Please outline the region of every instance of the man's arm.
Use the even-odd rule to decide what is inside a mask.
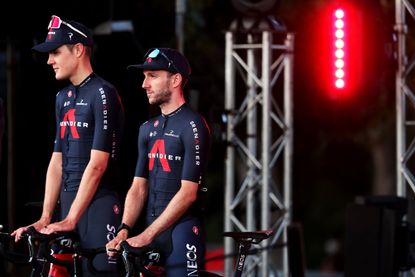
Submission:
[[[41,221],[45,223],[43,227],[49,224],[53,216],[55,209],[59,196],[62,177],[62,153],[58,152],[53,152],[47,171],[46,178],[45,192],[44,196],[43,209],[41,219]]]
[[[141,247],[150,244],[159,234],[167,229],[171,226],[188,210],[191,205],[197,198],[198,185],[197,183],[185,180],[182,180],[180,189],[172,199],[166,208],[158,218],[140,234],[127,240],[129,244],[135,247]]]
[[[122,219],[122,222],[132,228],[135,224],[144,207],[145,202],[147,201],[148,189],[148,183],[147,179],[140,177],[134,177],[133,183],[127,193],[125,201],[125,206]],[[114,239],[107,243],[106,248],[109,249],[119,249],[118,244],[122,241],[127,239],[129,234],[127,229],[123,229],[119,231]],[[116,254],[108,250],[108,255],[113,256]]]
[[[147,179],[140,177],[134,177],[133,183],[128,192],[126,198],[125,203],[125,207],[123,215],[122,222],[126,224],[131,227],[136,223],[138,217],[141,213],[143,209],[145,203],[147,199],[148,191],[148,183]]]
[[[36,222],[32,224],[18,229],[14,231],[11,235],[15,237],[15,241],[19,240],[23,232],[26,231],[29,226],[33,226],[37,230],[39,231],[50,223],[59,197],[62,173],[62,153],[58,152],[53,152],[49,164],[47,171],[46,177],[45,192],[44,197],[42,214],[40,219]]]
[[[42,232],[47,234],[59,231],[70,231],[74,229],[81,216],[90,203],[98,187],[100,180],[106,169],[109,158],[109,153],[97,150],[91,150],[91,155],[90,160],[84,171],[77,194],[65,219],[59,222],[47,226],[47,229],[43,229]]]

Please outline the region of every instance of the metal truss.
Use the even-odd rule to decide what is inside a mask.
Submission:
[[[225,73],[225,102],[227,130],[226,170],[225,205],[225,231],[235,231],[274,230],[274,236],[260,245],[257,253],[246,257],[245,276],[289,276],[287,240],[287,225],[291,222],[292,190],[293,118],[293,60],[294,36],[290,34],[276,34],[270,31],[237,33],[229,31],[226,34]],[[235,247],[231,238],[225,238],[225,256],[231,257]],[[234,266],[234,259],[228,257],[225,262],[225,276],[231,276]],[[281,44],[273,43],[277,36]],[[279,249],[276,245],[282,245]]]
[[[406,37],[408,33],[408,29],[405,18],[408,13],[415,22],[415,10],[412,4],[407,0],[395,0],[395,30],[397,37],[397,52],[398,68],[396,72],[396,131],[397,149],[396,153],[397,165],[397,195],[405,198],[412,199],[415,189],[415,177],[413,171],[415,159],[414,160],[415,146],[415,131],[413,127],[415,126],[415,119],[413,119],[415,112],[414,76],[415,56],[411,53],[412,57],[408,60],[407,53],[407,44]],[[401,276],[415,276],[414,270],[401,273]]]

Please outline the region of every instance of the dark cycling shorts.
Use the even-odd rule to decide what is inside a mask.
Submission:
[[[107,190],[101,189],[97,191],[95,196],[91,203],[78,222],[76,229],[80,237],[80,243],[82,248],[94,248],[105,247],[106,243],[113,239],[115,237],[116,229],[120,225],[122,213],[119,198],[117,193]],[[107,276],[118,276],[117,265],[116,259],[108,257],[106,253],[103,253],[96,256],[93,263],[95,268],[103,273],[93,275],[88,269],[87,266],[86,261],[83,261],[83,277],[88,276],[102,277]],[[61,218],[65,218],[76,195],[76,192],[61,191]]]
[[[197,270],[204,269],[205,239],[204,229],[200,220],[195,217],[187,217],[171,228],[162,233],[155,241],[153,244],[161,253],[166,272],[166,277],[187,276],[198,276]]]

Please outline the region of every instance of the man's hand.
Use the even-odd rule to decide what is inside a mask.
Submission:
[[[117,252],[110,250],[120,250],[120,243],[128,238],[128,230],[124,229],[122,229],[117,235],[116,237],[106,244],[106,251],[108,256],[112,257],[117,255]]]
[[[19,241],[21,238],[23,233],[26,232],[29,227],[33,226],[36,230],[40,232],[43,228],[49,224],[49,221],[48,221],[41,219],[36,222],[30,225],[25,226],[17,229],[12,232],[11,235],[15,237],[15,242]]]
[[[150,235],[149,236],[149,232],[145,232],[148,230],[145,230],[145,231],[134,237],[132,237],[126,240],[130,246],[131,245],[133,247],[143,247],[148,245],[152,242],[154,238]]]
[[[44,234],[49,234],[57,232],[73,231],[75,229],[76,225],[77,224],[67,219],[64,219],[64,220],[44,226],[39,230],[38,231]]]

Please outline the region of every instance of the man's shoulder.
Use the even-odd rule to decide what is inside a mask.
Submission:
[[[188,118],[193,118],[199,120],[205,120],[204,116],[202,114],[195,110],[187,104],[183,107],[183,116],[187,117]]]
[[[94,74],[91,79],[87,84],[88,85],[84,87],[88,90],[94,91],[101,94],[103,93],[118,94],[116,87],[111,83],[97,74]]]
[[[193,122],[198,125],[202,124],[208,127],[205,117],[202,114],[195,110],[190,107],[187,104],[183,112],[183,117],[187,120],[185,121]]]

